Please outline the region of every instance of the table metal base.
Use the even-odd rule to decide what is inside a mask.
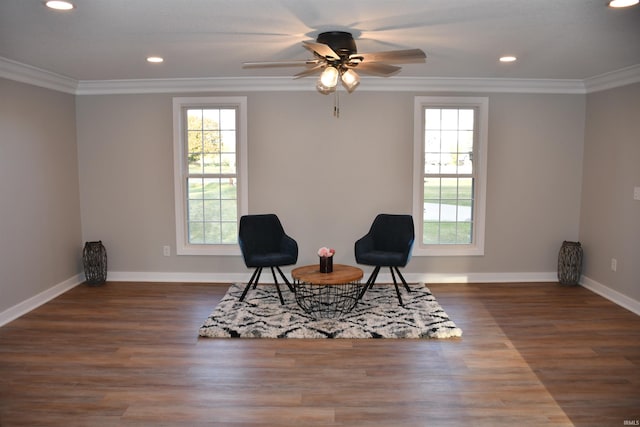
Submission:
[[[358,282],[354,282],[336,285],[322,285],[296,281],[294,285],[295,289],[295,297],[298,304],[305,312],[316,318],[337,318],[349,312],[357,305],[359,295],[363,290],[365,285]]]

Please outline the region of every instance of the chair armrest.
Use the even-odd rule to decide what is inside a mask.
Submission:
[[[281,252],[289,254],[293,256],[297,259],[298,255],[298,244],[294,239],[289,236],[285,234],[282,238],[280,246]]]
[[[356,260],[358,260],[360,254],[370,252],[374,250],[374,244],[373,237],[370,233],[355,241],[354,250]]]

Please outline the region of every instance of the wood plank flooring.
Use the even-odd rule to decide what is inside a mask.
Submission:
[[[562,287],[554,283],[428,285],[444,309],[463,331],[463,338],[443,340],[302,340],[198,339],[197,329],[226,291],[227,285],[112,282],[97,288],[81,285],[0,329],[0,426],[370,426],[612,426],[635,425],[640,421],[640,317],[581,287]]]

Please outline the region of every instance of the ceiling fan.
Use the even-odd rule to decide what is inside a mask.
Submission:
[[[336,91],[339,78],[349,93],[353,92],[360,82],[359,73],[387,77],[396,73],[402,68],[392,64],[424,62],[427,55],[420,49],[397,50],[366,53],[358,53],[356,44],[351,33],[342,31],[327,31],[319,34],[315,42],[309,41],[303,41],[303,46],[314,54],[313,59],[286,61],[258,62],[246,62],[242,64],[244,68],[272,67],[305,66],[306,69],[294,75],[294,79],[320,73],[316,87],[323,95]]]

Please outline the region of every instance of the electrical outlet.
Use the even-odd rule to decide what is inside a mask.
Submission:
[[[613,258],[611,260],[611,270],[615,272],[617,271],[617,259]]]
[[[633,196],[634,200],[640,200],[640,187],[634,187],[634,194]]]
[[[166,245],[167,246],[163,246],[163,254],[166,258],[167,257],[171,255],[171,251],[170,246]]]

